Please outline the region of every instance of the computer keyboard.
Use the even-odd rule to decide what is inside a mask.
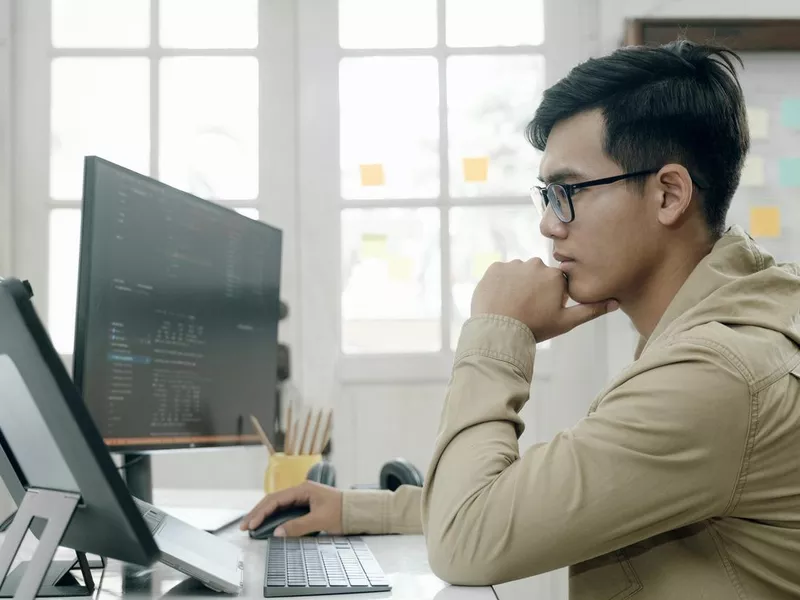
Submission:
[[[300,538],[270,538],[268,543],[264,589],[264,597],[323,595],[363,592],[382,592],[391,590],[388,580],[365,542],[360,537],[342,537],[320,536]]]

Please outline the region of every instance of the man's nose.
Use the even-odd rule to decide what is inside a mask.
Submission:
[[[540,222],[540,231],[543,236],[551,239],[556,238],[562,238],[566,237],[566,226],[556,215],[551,205],[548,205]]]

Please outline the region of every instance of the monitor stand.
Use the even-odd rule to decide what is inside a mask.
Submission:
[[[84,585],[80,585],[70,571],[75,567],[76,561],[52,561],[80,500],[79,494],[30,488],[26,493],[0,547],[0,598],[72,597],[92,595],[96,590],[89,563],[84,552],[77,552],[77,562],[83,575]],[[12,572],[11,567],[35,518],[45,519],[45,524],[34,553],[29,561],[20,563]]]
[[[220,508],[167,506],[157,505],[159,509],[182,521],[199,529],[214,533],[240,521],[246,514],[240,510]],[[124,454],[124,476],[130,493],[135,497],[153,505],[152,470],[151,456],[147,454]]]

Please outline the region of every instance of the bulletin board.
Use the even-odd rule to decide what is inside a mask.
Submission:
[[[800,261],[800,20],[756,20],[638,19],[627,22],[625,44],[664,44],[679,37],[702,43],[711,40],[737,51],[745,63],[739,74],[747,106],[751,137],[751,148],[728,217],[729,224],[740,224],[767,250],[782,261]]]

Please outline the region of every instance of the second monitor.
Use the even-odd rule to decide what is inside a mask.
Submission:
[[[96,157],[86,157],[73,377],[111,452],[136,453],[166,450],[258,444],[259,440],[248,424],[250,415],[256,415],[269,435],[274,430],[282,234],[279,230]],[[149,489],[132,489],[133,494],[147,497]],[[141,484],[132,487],[147,488],[148,473]],[[127,474],[135,479],[134,469]]]

